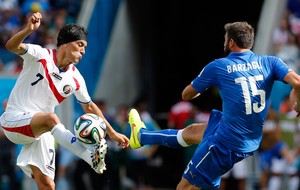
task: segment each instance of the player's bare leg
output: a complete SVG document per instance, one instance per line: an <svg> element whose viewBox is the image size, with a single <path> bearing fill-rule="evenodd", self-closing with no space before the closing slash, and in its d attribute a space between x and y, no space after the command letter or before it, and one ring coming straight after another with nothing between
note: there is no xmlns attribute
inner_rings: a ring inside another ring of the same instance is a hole
<svg viewBox="0 0 300 190"><path fill-rule="evenodd" d="M38 188L40 190L55 190L55 185L54 180L42 173L40 169L38 167L31 165L30 166L32 171Z"/></svg>
<svg viewBox="0 0 300 190"><path fill-rule="evenodd" d="M182 136L185 142L189 145L195 144L199 144L202 141L204 132L206 130L207 124L208 123L194 123L185 128L182 133Z"/></svg>
<svg viewBox="0 0 300 190"><path fill-rule="evenodd" d="M201 189L195 186L190 184L185 178L181 178L181 180L178 185L177 184L176 190L201 190Z"/></svg>
<svg viewBox="0 0 300 190"><path fill-rule="evenodd" d="M88 149L76 139L75 135L65 128L65 127L60 121L58 117L55 113L44 113L40 112L33 115L32 120L31 119L30 127L35 137L37 137L46 132L51 131L51 133L54 137L57 142L65 148L72 152L82 159L86 161L97 173L103 173L104 170L106 170L104 159L105 157L107 147L106 140L102 139L100 143L95 146L93 152Z"/></svg>

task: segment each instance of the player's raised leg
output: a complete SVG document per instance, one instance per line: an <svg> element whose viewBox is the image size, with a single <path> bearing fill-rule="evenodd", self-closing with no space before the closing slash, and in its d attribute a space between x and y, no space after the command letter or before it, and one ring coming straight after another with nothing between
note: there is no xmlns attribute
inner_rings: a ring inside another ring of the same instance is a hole
<svg viewBox="0 0 300 190"><path fill-rule="evenodd" d="M65 126L61 123L59 119L55 113L40 113L42 112L34 114L32 118L30 125L32 131L35 136L38 136L43 133L50 130L56 141L65 148L72 152L82 159L86 161L97 173L102 173L106 169L104 159L106 152L107 147L105 139L95 146L94 145L93 150L90 150L80 142L77 139L73 133L65 128Z"/></svg>
<svg viewBox="0 0 300 190"><path fill-rule="evenodd" d="M179 130L171 129L158 130L154 131L147 130L146 125L142 121L137 110L132 108L129 113L129 123L131 127L130 146L135 149L139 148L144 145L148 145L155 144L162 145L175 148L182 147L186 147L192 144L198 144L202 141L203 134L206 128L206 124L193 124L184 129Z"/></svg>
<svg viewBox="0 0 300 190"><path fill-rule="evenodd" d="M51 131L52 134L57 142L64 147L78 156L84 160L98 173L103 173L104 170L106 170L105 162L104 161L105 155L107 151L107 146L105 138L101 140L100 143L94 146L92 151L88 149L82 144L77 139L69 130L65 129L64 125L60 123L60 124L55 125Z"/></svg>

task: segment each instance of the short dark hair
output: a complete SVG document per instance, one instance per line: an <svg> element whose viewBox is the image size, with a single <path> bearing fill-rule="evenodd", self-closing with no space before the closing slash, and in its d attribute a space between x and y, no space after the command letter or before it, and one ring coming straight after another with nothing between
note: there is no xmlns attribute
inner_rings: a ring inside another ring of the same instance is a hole
<svg viewBox="0 0 300 190"><path fill-rule="evenodd" d="M243 48L251 49L253 47L254 41L254 29L251 25L246 22L232 22L234 23L229 23L225 24L224 28L226 32L228 39L228 40L232 39L234 40L238 47Z"/></svg>
<svg viewBox="0 0 300 190"><path fill-rule="evenodd" d="M58 36L57 37L57 47L62 46L60 45L65 44L74 41L79 40L83 40L87 41L87 35L88 33L86 29L82 26L77 24L71 23L72 24L67 24L63 26L59 32Z"/></svg>

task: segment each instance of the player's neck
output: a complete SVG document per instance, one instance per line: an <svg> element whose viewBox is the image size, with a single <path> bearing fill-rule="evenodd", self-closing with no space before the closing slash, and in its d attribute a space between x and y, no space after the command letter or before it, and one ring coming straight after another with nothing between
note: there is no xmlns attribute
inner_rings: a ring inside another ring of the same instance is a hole
<svg viewBox="0 0 300 190"><path fill-rule="evenodd" d="M233 47L231 50L231 52L235 52L240 53L251 50L249 49L243 48Z"/></svg>

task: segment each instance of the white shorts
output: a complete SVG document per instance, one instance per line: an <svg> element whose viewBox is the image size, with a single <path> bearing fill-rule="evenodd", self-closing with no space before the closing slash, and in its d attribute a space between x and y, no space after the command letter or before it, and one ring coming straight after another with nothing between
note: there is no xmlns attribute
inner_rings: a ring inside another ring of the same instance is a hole
<svg viewBox="0 0 300 190"><path fill-rule="evenodd" d="M11 141L16 144L23 144L22 150L18 156L17 160L17 164L24 172L27 176L34 178L32 171L29 165L33 165L39 168L43 174L48 176L53 179L55 175L55 143L54 138L50 132L45 133L37 138L35 138L30 129L30 124L32 117L35 113L13 112L5 112L0 118L0 122L4 132L7 138Z"/></svg>

